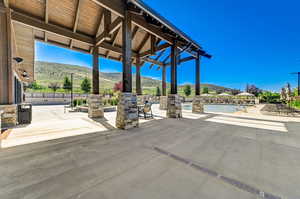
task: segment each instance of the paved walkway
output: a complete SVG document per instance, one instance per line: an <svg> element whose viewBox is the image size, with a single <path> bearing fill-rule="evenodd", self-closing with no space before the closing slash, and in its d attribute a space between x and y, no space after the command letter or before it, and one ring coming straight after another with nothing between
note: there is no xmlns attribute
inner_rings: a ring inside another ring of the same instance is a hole
<svg viewBox="0 0 300 199"><path fill-rule="evenodd" d="M41 199L53 198L58 199L85 198L89 199L98 198L110 199L159 198L165 199L184 198L226 199L239 198L248 199L267 198L271 199L284 198L293 199L300 198L300 123L246 118L257 125L249 127L243 125L245 118L237 116L201 115L201 118L169 119L155 120L145 123L139 128L126 131L114 130L108 135L97 133L65 138L51 141L5 149L0 149L0 199L20 198ZM234 125L225 122L234 119ZM261 128L268 125L275 129Z"/></svg>

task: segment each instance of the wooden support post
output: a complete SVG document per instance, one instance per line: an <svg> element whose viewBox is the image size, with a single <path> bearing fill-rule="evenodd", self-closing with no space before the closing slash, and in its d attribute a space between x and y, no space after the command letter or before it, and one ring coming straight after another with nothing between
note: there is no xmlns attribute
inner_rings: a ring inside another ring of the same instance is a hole
<svg viewBox="0 0 300 199"><path fill-rule="evenodd" d="M136 62L136 94L138 95L142 95L141 79L141 73L140 71L142 64L140 57L137 57Z"/></svg>
<svg viewBox="0 0 300 199"><path fill-rule="evenodd" d="M92 80L93 84L93 94L98 95L99 93L99 60L98 49L100 48L96 47L95 47L93 51L93 82Z"/></svg>
<svg viewBox="0 0 300 199"><path fill-rule="evenodd" d="M200 95L200 63L201 57L199 53L198 53L196 61L195 60L196 66L196 71L195 69L196 73L195 71L196 78L195 83L195 95Z"/></svg>
<svg viewBox="0 0 300 199"><path fill-rule="evenodd" d="M174 42L175 44L171 46L171 94L177 94L177 49L176 42Z"/></svg>
<svg viewBox="0 0 300 199"><path fill-rule="evenodd" d="M166 96L167 92L166 91L166 66L163 66L162 69L162 96Z"/></svg>
<svg viewBox="0 0 300 199"><path fill-rule="evenodd" d="M132 62L131 56L132 58L132 25L131 16L128 10L126 10L124 16L122 28L122 40L123 46L122 50L123 58L122 63L123 61L123 87L122 91L125 92L131 93L132 91L132 70L131 66Z"/></svg>
<svg viewBox="0 0 300 199"><path fill-rule="evenodd" d="M11 17L11 13L10 9L5 7L5 2L2 1L4 0L0 0L0 55L0 105L9 104L14 104L13 84L12 54L12 42Z"/></svg>

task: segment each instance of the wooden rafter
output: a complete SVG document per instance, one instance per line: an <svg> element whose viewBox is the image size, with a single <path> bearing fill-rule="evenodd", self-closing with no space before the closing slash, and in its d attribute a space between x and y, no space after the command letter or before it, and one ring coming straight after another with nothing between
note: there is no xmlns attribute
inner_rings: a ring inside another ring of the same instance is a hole
<svg viewBox="0 0 300 199"><path fill-rule="evenodd" d="M118 17L116 20L109 25L109 30L107 31L105 31L98 36L95 41L96 46L99 46L103 41L111 39L110 38L108 35L112 34L115 31L121 26L122 22L122 18Z"/></svg>
<svg viewBox="0 0 300 199"><path fill-rule="evenodd" d="M166 50L167 49L165 49L161 51L155 59L157 61L161 58ZM154 65L155 64L151 64L149 68L152 69L152 68Z"/></svg>
<svg viewBox="0 0 300 199"><path fill-rule="evenodd" d="M73 29L73 32L76 33L79 19L80 13L80 8L83 0L78 0L77 4L77 8L75 14ZM70 39L70 45L69 43L71 50L73 46L73 39Z"/></svg>
<svg viewBox="0 0 300 199"><path fill-rule="evenodd" d="M43 21L24 14L15 11L13 12L12 13L12 20L18 23L37 29L55 34L71 39L77 40L83 42L83 43L94 44L94 39L91 37L83 34L77 33L75 33L72 31L60 26L48 23L48 24Z"/></svg>
<svg viewBox="0 0 300 199"><path fill-rule="evenodd" d="M80 14L80 8L83 0L78 0L76 12L74 22L73 28L73 32L76 32L77 30L78 23Z"/></svg>
<svg viewBox="0 0 300 199"><path fill-rule="evenodd" d="M49 17L49 0L45 0L45 14L44 19L45 17L45 23L48 24L49 19L48 15ZM44 35L44 39L46 43L47 41L47 33L45 30Z"/></svg>
<svg viewBox="0 0 300 199"><path fill-rule="evenodd" d="M111 38L112 47L113 46L115 45L117 36L120 31L121 28L118 28L113 34Z"/></svg>
<svg viewBox="0 0 300 199"><path fill-rule="evenodd" d="M104 17L104 12L101 12L101 14L99 18L99 22L97 28L98 26L97 30L96 35L97 38L100 34L101 32L101 24Z"/></svg>
<svg viewBox="0 0 300 199"><path fill-rule="evenodd" d="M196 58L192 56L188 56L190 57L186 57L179 60L178 61L179 64L192 60L193 60ZM172 64L171 63L167 63L164 65L168 66Z"/></svg>
<svg viewBox="0 0 300 199"><path fill-rule="evenodd" d="M3 0L4 6L7 8L9 8L9 0Z"/></svg>
<svg viewBox="0 0 300 199"><path fill-rule="evenodd" d="M134 40L137 33L139 29L138 25L137 27L136 25L133 29L132 34L132 42Z"/></svg>
<svg viewBox="0 0 300 199"><path fill-rule="evenodd" d="M111 17L111 12L109 10L105 9L104 10L104 28L103 35L104 33L104 38L110 38L110 33Z"/></svg>
<svg viewBox="0 0 300 199"><path fill-rule="evenodd" d="M153 35L150 36L150 42L151 40L150 45L150 49L151 55L155 55L156 49L156 37Z"/></svg>
<svg viewBox="0 0 300 199"><path fill-rule="evenodd" d="M137 52L140 52L143 48L150 37L150 34L148 33L147 32L143 39L139 46L138 45Z"/></svg>
<svg viewBox="0 0 300 199"><path fill-rule="evenodd" d="M163 44L162 44L156 47L156 49L155 53L156 53L165 49L171 46L169 43L165 43ZM151 50L147 50L149 51L146 51L142 53L140 53L140 57L144 57L152 55L151 54Z"/></svg>

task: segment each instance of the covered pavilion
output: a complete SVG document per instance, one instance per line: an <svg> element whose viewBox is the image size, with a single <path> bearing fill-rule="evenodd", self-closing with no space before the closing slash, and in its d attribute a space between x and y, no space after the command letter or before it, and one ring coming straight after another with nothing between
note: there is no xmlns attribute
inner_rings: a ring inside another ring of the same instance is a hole
<svg viewBox="0 0 300 199"><path fill-rule="evenodd" d="M194 112L202 109L196 107L201 106L200 99L200 63L201 57L211 57L200 45L140 0L21 0L0 0L0 102L0 107L4 112L1 123L5 126L13 126L17 124L17 104L22 103L23 82L32 82L34 78L34 41L36 40L93 55L93 83L92 94L89 100L89 117L102 117L101 100L99 90L99 57L120 61L123 65L123 76L122 81L123 85L117 116L117 127L123 129L138 126L137 102L137 95L142 95L141 77L140 70L146 63L151 63L150 69L155 64L162 70L162 93L167 103L167 116L171 118L181 117L181 107L180 100L177 94L177 68L180 63L195 60L195 87ZM166 86L166 69L169 65L171 69L171 93L167 97ZM136 66L136 95L132 89L132 65ZM171 51L162 61L164 53Z"/></svg>

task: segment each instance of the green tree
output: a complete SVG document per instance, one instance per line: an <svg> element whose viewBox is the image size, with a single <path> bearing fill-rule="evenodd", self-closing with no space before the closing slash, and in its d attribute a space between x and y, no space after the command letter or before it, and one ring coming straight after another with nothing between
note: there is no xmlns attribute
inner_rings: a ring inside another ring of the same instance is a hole
<svg viewBox="0 0 300 199"><path fill-rule="evenodd" d="M208 94L209 92L209 91L208 87L204 87L202 93L204 94Z"/></svg>
<svg viewBox="0 0 300 199"><path fill-rule="evenodd" d="M72 84L69 78L70 77L65 76L63 82L63 89L69 91L71 90L72 86Z"/></svg>
<svg viewBox="0 0 300 199"><path fill-rule="evenodd" d="M91 89L91 82L90 81L86 76L83 81L81 83L81 90L85 92L83 93L89 93Z"/></svg>
<svg viewBox="0 0 300 199"><path fill-rule="evenodd" d="M60 86L58 82L53 82L49 84L48 88L52 89L54 93L54 96L56 92L60 87Z"/></svg>
<svg viewBox="0 0 300 199"><path fill-rule="evenodd" d="M156 96L161 96L160 86L159 88L157 85L156 90Z"/></svg>
<svg viewBox="0 0 300 199"><path fill-rule="evenodd" d="M189 85L185 85L184 88L184 92L187 97L191 95L191 86Z"/></svg>

